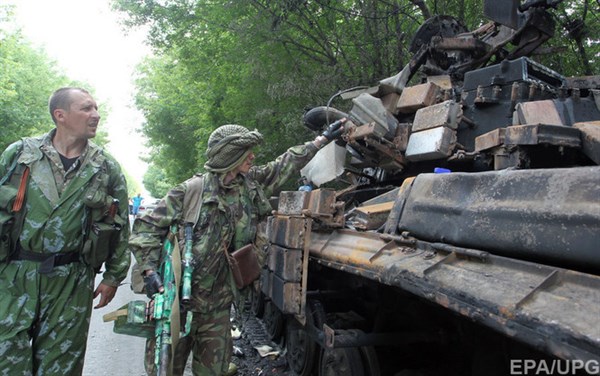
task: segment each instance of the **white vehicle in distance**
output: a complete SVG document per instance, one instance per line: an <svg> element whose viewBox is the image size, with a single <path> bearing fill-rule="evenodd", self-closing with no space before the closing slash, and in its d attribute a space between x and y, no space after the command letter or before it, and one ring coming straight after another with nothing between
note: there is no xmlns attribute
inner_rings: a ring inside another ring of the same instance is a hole
<svg viewBox="0 0 600 376"><path fill-rule="evenodd" d="M152 212L156 207L161 199L149 198L143 200L138 210L137 217L139 217Z"/></svg>

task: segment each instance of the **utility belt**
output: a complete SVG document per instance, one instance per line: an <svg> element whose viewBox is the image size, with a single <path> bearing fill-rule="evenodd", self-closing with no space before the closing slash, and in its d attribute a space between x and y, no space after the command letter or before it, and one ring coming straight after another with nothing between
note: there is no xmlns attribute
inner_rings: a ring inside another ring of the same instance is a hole
<svg viewBox="0 0 600 376"><path fill-rule="evenodd" d="M53 267L65 265L76 262L80 262L80 256L78 252L60 253L53 254L41 253L24 250L18 245L16 252L10 256L11 260L24 260L38 262L40 263L39 272L42 274L47 274L53 271Z"/></svg>

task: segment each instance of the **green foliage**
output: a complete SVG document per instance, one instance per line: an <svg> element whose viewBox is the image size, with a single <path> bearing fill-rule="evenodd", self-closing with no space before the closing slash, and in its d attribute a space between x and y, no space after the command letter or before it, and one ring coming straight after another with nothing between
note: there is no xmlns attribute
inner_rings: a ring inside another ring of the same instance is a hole
<svg viewBox="0 0 600 376"><path fill-rule="evenodd" d="M2 130L0 137L0 146L2 150L11 143L22 137L41 134L53 128L54 125L48 113L47 102L50 95L54 90L66 82L66 78L54 70L53 64L42 51L38 51L31 47L19 34L1 34L0 41L0 126Z"/></svg>
<svg viewBox="0 0 600 376"><path fill-rule="evenodd" d="M147 172L144 177L143 182L144 186L148 191L152 197L158 197L156 198L164 197L169 190L174 184L169 184L165 179L163 174L163 170L152 164L149 167Z"/></svg>
<svg viewBox="0 0 600 376"><path fill-rule="evenodd" d="M411 0L407 1L353 0L243 0L235 1L113 0L114 9L126 13L126 24L132 28L143 25L149 27L149 41L159 57L145 62L139 69L137 104L147 117L144 132L150 141L152 171L147 182L155 187L159 184L171 185L181 182L203 167L207 139L212 130L223 124L235 123L260 130L265 137L264 146L257 151L257 163L267 162L290 146L311 139L315 135L300 124L305 109L328 103L346 112L349 102L341 102L336 95L342 89L373 84L400 71L413 55L409 50L412 38L419 26L430 16L448 14L460 20L469 31L489 22L483 15L483 0ZM589 0L575 3L565 1L555 13L558 22L556 46L569 46L565 54L537 57L557 71L572 74L598 70L598 5ZM574 31L564 33L566 25ZM575 20L584 20L580 28Z"/></svg>
<svg viewBox="0 0 600 376"><path fill-rule="evenodd" d="M48 100L51 94L57 89L64 86L76 86L90 89L88 84L75 81L70 81L66 75L57 69L57 63L49 58L44 51L34 48L22 35L14 23L11 6L0 6L0 130L0 150L4 150L8 145L22 137L40 135L52 129L54 125L48 112ZM108 141L107 131L100 128L94 142L100 145L105 145Z"/></svg>

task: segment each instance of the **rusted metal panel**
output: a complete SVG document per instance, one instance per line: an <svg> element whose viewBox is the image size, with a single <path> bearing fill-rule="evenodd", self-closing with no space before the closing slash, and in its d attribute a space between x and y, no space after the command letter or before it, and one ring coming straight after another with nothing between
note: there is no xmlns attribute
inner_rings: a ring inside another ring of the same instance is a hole
<svg viewBox="0 0 600 376"><path fill-rule="evenodd" d="M349 142L350 141L362 140L371 136L376 135L375 126L377 125L373 122L370 123L367 123L356 127L351 131L348 137Z"/></svg>
<svg viewBox="0 0 600 376"><path fill-rule="evenodd" d="M289 249L281 247L275 245L271 245L270 250L268 268L286 282L291 282L300 283L302 276L302 257L303 251L298 249Z"/></svg>
<svg viewBox="0 0 600 376"><path fill-rule="evenodd" d="M331 189L318 189L310 192L310 197L307 209L308 213L312 216L333 216L336 210L335 204L336 202L336 194L335 190Z"/></svg>
<svg viewBox="0 0 600 376"><path fill-rule="evenodd" d="M274 304L285 314L293 314L297 315L301 313L301 299L302 301L301 287L301 283L288 282L279 277L275 274L272 274L272 294L271 298Z"/></svg>
<svg viewBox="0 0 600 376"><path fill-rule="evenodd" d="M443 126L455 130L460 122L460 118L462 117L462 110L460 104L452 100L450 100L420 109L416 112L411 131L416 132L424 130Z"/></svg>
<svg viewBox="0 0 600 376"><path fill-rule="evenodd" d="M591 122L586 122L573 124L574 128L579 129L581 133L582 139L583 152L593 161L597 164L600 164L600 121L595 121Z"/></svg>
<svg viewBox="0 0 600 376"><path fill-rule="evenodd" d="M581 146L580 130L572 127L541 124L531 124L529 125L511 126L506 128L504 144L509 145L530 145L547 144L561 146L573 147L580 148Z"/></svg>
<svg viewBox="0 0 600 376"><path fill-rule="evenodd" d="M565 125L553 101L551 100L541 100L543 101L524 102L516 105L515 112L517 124L530 124L539 123L551 125Z"/></svg>
<svg viewBox="0 0 600 376"><path fill-rule="evenodd" d="M440 92L440 88L433 82L427 83L404 88L398 102L398 111L404 113L411 113L421 108L429 106L435 103Z"/></svg>
<svg viewBox="0 0 600 376"><path fill-rule="evenodd" d="M565 359L600 359L600 276L572 271L554 267L491 254L484 259L436 250L432 252L430 243L418 241L412 246L386 240L379 234L349 230L337 230L331 233L313 233L310 249L312 260L319 264L411 292L441 306L511 337L532 345L541 350Z"/></svg>
<svg viewBox="0 0 600 376"><path fill-rule="evenodd" d="M351 221L354 227L364 230L372 230L377 229L385 223L394 204L392 201L370 205L366 205L358 207L353 211L348 220Z"/></svg>
<svg viewBox="0 0 600 376"><path fill-rule="evenodd" d="M505 128L499 128L494 130L477 137L475 140L475 151L478 152L486 150L491 149L500 145L504 144Z"/></svg>
<svg viewBox="0 0 600 376"><path fill-rule="evenodd" d="M278 214L285 215L301 215L303 210L307 208L309 199L309 192L303 191L284 191L280 193L279 198Z"/></svg>
<svg viewBox="0 0 600 376"><path fill-rule="evenodd" d="M304 249L304 241L307 223L306 219L301 217L279 216L275 216L273 217L269 217L267 227L267 235L270 243L278 245L283 247L297 249Z"/></svg>

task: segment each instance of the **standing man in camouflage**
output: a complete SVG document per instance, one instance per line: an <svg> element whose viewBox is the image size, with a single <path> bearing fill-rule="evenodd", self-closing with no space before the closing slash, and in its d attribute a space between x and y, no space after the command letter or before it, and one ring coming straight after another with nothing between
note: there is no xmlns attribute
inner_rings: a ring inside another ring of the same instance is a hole
<svg viewBox="0 0 600 376"><path fill-rule="evenodd" d="M119 284L127 275L130 259L126 246L129 233L126 181L116 160L89 140L95 136L100 118L96 102L88 92L82 89L68 87L57 90L49 99L49 110L56 127L44 136L33 138L25 138L10 145L0 157L0 229L1 233L0 258L0 375L81 375L82 372L93 299L100 296L100 301L94 308L104 307L112 300ZM106 266L102 282L94 289L95 276L103 262Z"/></svg>
<svg viewBox="0 0 600 376"><path fill-rule="evenodd" d="M191 350L193 357L192 366L193 374L199 376L219 376L227 374L231 358L232 346L230 323L230 311L236 289L224 250L231 252L255 241L258 223L272 211L268 198L277 193L284 183L292 178L297 179L300 169L315 155L319 148L343 134L342 122L335 127L331 127L313 141L291 148L274 161L262 166L252 166L255 156L252 149L262 141L262 135L257 131L251 131L240 125L224 125L216 129L209 137L202 195L198 199L202 201L199 219L193 231L193 249L194 271L192 277L192 299L188 308L193 315L189 336L180 340L175 352L174 375L182 375ZM184 196L188 187L185 181L168 192L153 212L135 220L130 241L130 245L143 271L147 294L151 295L163 290L161 278L156 271L159 267L162 241L172 224L182 222Z"/></svg>

